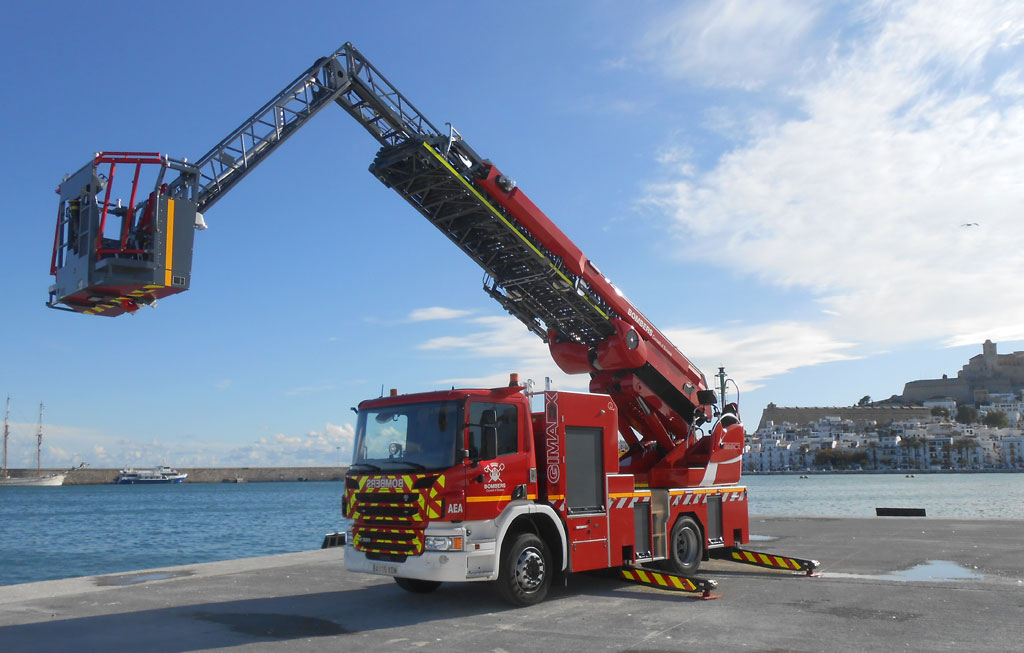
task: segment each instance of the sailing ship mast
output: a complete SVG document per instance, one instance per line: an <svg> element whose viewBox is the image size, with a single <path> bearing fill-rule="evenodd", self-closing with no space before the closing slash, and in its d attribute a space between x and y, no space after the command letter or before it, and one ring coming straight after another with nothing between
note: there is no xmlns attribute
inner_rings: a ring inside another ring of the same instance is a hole
<svg viewBox="0 0 1024 653"><path fill-rule="evenodd" d="M3 465L2 476L5 477L8 475L7 460L8 446L9 426L10 398L8 394L6 402L6 407L3 438Z"/></svg>
<svg viewBox="0 0 1024 653"><path fill-rule="evenodd" d="M41 401L39 412L39 423L37 435L37 477L41 476L41 447L43 436L42 430L43 414L43 404Z"/></svg>

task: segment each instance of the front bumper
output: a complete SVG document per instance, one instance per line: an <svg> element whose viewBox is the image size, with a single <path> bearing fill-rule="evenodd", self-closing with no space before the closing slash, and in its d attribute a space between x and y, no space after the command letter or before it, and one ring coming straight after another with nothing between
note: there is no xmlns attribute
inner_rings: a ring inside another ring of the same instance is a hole
<svg viewBox="0 0 1024 653"><path fill-rule="evenodd" d="M463 537L464 547L462 551L425 551L421 554L408 556L403 562L396 562L369 559L367 554L356 549L350 541L345 547L345 564L347 571L443 582L461 582L483 580L494 580L498 577L497 552L495 539L476 539L466 534L474 529L464 526L455 528L428 526L425 537L440 536Z"/></svg>

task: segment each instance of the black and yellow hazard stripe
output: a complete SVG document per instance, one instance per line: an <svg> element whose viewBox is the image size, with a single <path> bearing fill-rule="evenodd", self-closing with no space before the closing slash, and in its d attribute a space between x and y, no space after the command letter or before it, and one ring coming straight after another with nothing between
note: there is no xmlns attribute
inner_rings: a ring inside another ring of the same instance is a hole
<svg viewBox="0 0 1024 653"><path fill-rule="evenodd" d="M137 305L137 300L143 296L164 287L160 285L146 285L139 289L135 290L120 296L107 298L102 301L98 302L91 307L82 311L83 314L99 314L114 308L121 309L123 301L130 300Z"/></svg>
<svg viewBox="0 0 1024 653"><path fill-rule="evenodd" d="M358 521L373 522L405 522L420 523L426 520L443 518L445 513L443 496L446 480L444 475L438 475L430 488L416 488L416 484L425 477L435 476L431 474L409 474L401 476L403 485L399 487L368 487L368 481L372 478L396 478L387 476L363 476L358 479L356 488L347 489L344 499L345 505L345 515ZM416 512L406 516L366 514L365 508L397 509L416 508ZM393 496L397 498L406 497L402 502L388 500Z"/></svg>
<svg viewBox="0 0 1024 653"><path fill-rule="evenodd" d="M795 558L738 549L731 549L731 559L737 562L763 567L808 572L813 572L819 565L818 561Z"/></svg>
<svg viewBox="0 0 1024 653"><path fill-rule="evenodd" d="M703 593L708 592L718 584L708 579L695 579L668 573L632 567L621 568L621 578L636 583L664 590L692 593Z"/></svg>
<svg viewBox="0 0 1024 653"><path fill-rule="evenodd" d="M424 544L424 532L420 529L389 528L361 526L356 525L353 529L353 545L355 549L366 552L375 553L401 555L418 555L423 552Z"/></svg>

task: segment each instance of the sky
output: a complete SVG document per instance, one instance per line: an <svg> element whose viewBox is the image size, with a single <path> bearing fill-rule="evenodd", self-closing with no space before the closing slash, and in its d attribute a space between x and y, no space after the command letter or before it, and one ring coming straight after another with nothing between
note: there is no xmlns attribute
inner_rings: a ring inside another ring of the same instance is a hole
<svg viewBox="0 0 1024 653"><path fill-rule="evenodd" d="M130 316L108 319L48 310L45 304L59 182L99 151L152 151L197 159L314 61L349 40L437 126L452 123L476 151L493 160L709 378L723 365L739 387L742 417L754 427L764 406L842 406L901 393L905 381L955 374L991 338L1003 353L1024 349L1024 229L1024 5L1018 2L821 2L796 0L659 2L389 2L387 13L374 3L183 2L172 6L133 2L28 4L9 7L0 28L3 146L0 173L8 204L0 219L0 397L11 395L10 467L34 465L38 404L45 403L43 466L231 466L348 464L357 403L395 388L402 392L505 385L510 371L562 390L586 390L588 378L558 373L543 344L481 291L482 272L400 198L368 174L377 143L341 110L328 107L210 210L196 239L190 290Z"/></svg>

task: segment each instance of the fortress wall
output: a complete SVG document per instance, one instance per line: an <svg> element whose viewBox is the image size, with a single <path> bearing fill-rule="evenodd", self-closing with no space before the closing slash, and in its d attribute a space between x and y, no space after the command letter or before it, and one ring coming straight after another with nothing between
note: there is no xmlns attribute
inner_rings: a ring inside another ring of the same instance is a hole
<svg viewBox="0 0 1024 653"><path fill-rule="evenodd" d="M898 420L930 417L931 413L929 408L918 406L892 407L781 407L769 405L762 413L758 428L765 426L769 421L778 424L785 422L800 425L830 417L836 417L852 420L873 420L882 425Z"/></svg>
<svg viewBox="0 0 1024 653"><path fill-rule="evenodd" d="M943 397L950 397L961 403L973 402L973 394L970 385L960 378L953 379L916 380L906 383L902 396L902 400L909 403L920 403L929 399Z"/></svg>

